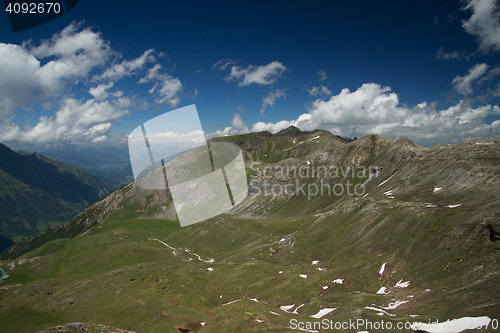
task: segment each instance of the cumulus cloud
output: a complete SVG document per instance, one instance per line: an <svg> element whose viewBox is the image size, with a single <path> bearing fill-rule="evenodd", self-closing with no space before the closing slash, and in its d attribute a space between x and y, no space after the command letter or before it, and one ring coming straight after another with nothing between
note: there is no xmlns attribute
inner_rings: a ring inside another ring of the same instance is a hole
<svg viewBox="0 0 500 333"><path fill-rule="evenodd" d="M89 93L97 100L104 99L108 97L108 93L105 91L107 90L114 86L114 82L110 82L107 84L102 84L97 86L97 87L89 89Z"/></svg>
<svg viewBox="0 0 500 333"><path fill-rule="evenodd" d="M338 95L332 96L328 99L318 99L311 103L308 113L301 114L296 120L285 120L275 123L267 123L259 122L250 127L251 132L266 130L275 133L292 125L304 130L310 130L321 128L330 131L335 134L359 137L370 134L376 134L387 137L394 138L408 137L420 142L433 142L466 137L490 137L500 135L500 122L496 121L489 125L484 123L485 116L494 115L500 115L500 108L496 105L487 105L475 108L467 101L462 101L457 104L443 110L438 110L435 103L428 104L423 102L411 108L400 104L396 93L392 92L389 87L383 87L374 83L366 83L356 90L352 92L345 88ZM226 128L225 132L230 134L238 134L237 128Z"/></svg>
<svg viewBox="0 0 500 333"><path fill-rule="evenodd" d="M52 38L47 40L42 40L38 46L34 46L31 42L25 43L21 46L10 44L0 43L0 121L7 121L13 118L15 110L33 101L41 102L64 91L67 86L71 86L80 79L86 78L92 70L105 64L112 53L107 42L102 39L99 33L94 32L89 28L81 29L81 24L73 23L59 33L54 34ZM40 60L48 57L52 59L43 65Z"/></svg>
<svg viewBox="0 0 500 333"><path fill-rule="evenodd" d="M319 70L317 74L320 78L320 80L324 81L327 80L326 70Z"/></svg>
<svg viewBox="0 0 500 333"><path fill-rule="evenodd" d="M94 32L89 28L80 30L82 24L73 22L59 33L54 34L51 39L42 41L39 46L34 47L29 43L23 44L29 53L38 58L56 57L38 69L35 74L36 78L47 92L53 93L60 90L65 82L69 79L75 80L76 79L86 77L92 69L104 65L111 55L112 52L107 42L101 38L100 33Z"/></svg>
<svg viewBox="0 0 500 333"><path fill-rule="evenodd" d="M465 6L461 9L466 10L470 10L472 13L471 17L467 20L462 20L462 25L466 32L477 37L480 48L480 50L486 53L492 49L495 51L500 51L500 8L497 0L465 0Z"/></svg>
<svg viewBox="0 0 500 333"><path fill-rule="evenodd" d="M119 109L109 101L98 102L93 99L88 100L82 104L77 100L70 98L66 98L60 109L56 112L55 117L42 116L36 126L26 129L21 129L18 124L11 124L3 127L0 133L0 141L5 142L14 142L28 144L40 144L53 143L65 141L85 140L83 141L94 140L101 141L105 139L105 135L111 128L111 121L115 121L129 114L128 111Z"/></svg>
<svg viewBox="0 0 500 333"><path fill-rule="evenodd" d="M144 52L141 56L135 59L131 60L123 60L120 62L115 64L109 68L105 70L102 74L98 76L94 76L93 80L111 80L116 81L124 77L130 76L136 74L141 70L142 70L147 62L154 62L155 58L151 54L155 50L149 49Z"/></svg>
<svg viewBox="0 0 500 333"><path fill-rule="evenodd" d="M154 94L156 91L156 102L160 104L169 104L170 108L174 108L181 102L180 95L183 91L183 86L180 80L171 76L170 74L160 72L161 66L162 65L156 64L153 68L149 69L147 75L139 80L138 83L143 84L152 81L156 81L155 85L149 90L149 93Z"/></svg>
<svg viewBox="0 0 500 333"><path fill-rule="evenodd" d="M144 78L140 79L141 83L153 82L154 86L150 91L155 94L156 103L168 103L172 108L179 104L182 91L182 84L179 79L162 72L160 66L152 55L154 50L147 50L139 57L128 61L111 49L108 42L103 39L100 33L82 27L82 23L72 23L67 27L49 39L40 41L38 46L31 41L18 45L0 43L0 140L4 142L30 143L34 144L78 140L98 142L106 139L106 133L110 130L112 121L117 121L129 114L128 108L135 104L132 98L124 96L124 91L119 90L111 91L117 81L124 77L141 74L147 69L149 63L153 63ZM37 103L51 114L42 116L34 127L21 127L12 121L21 109L32 109L29 103ZM76 99L67 97L75 87L102 80L108 81L86 89L94 99ZM55 104L60 107L50 111Z"/></svg>
<svg viewBox="0 0 500 333"><path fill-rule="evenodd" d="M37 76L35 75L40 68L40 61L23 48L17 45L7 44L0 43L0 122L7 121L13 117L13 111L18 108L24 105L34 98L37 94L41 94L43 90L43 86Z"/></svg>
<svg viewBox="0 0 500 333"><path fill-rule="evenodd" d="M489 67L486 63L480 63L482 64L477 64L472 67L468 72L468 74L462 77L457 75L452 82L455 90L459 93L463 95L467 95L472 94L473 90L472 86L474 82L486 73Z"/></svg>
<svg viewBox="0 0 500 333"><path fill-rule="evenodd" d="M223 130L219 130L213 133L207 135L207 139L214 137L221 136L225 136L232 135L249 133L250 131L243 120L242 119L240 114L238 113L234 113L231 123L231 127L227 127Z"/></svg>
<svg viewBox="0 0 500 333"><path fill-rule="evenodd" d="M263 98L262 108L261 106L260 114L264 113L267 106L274 106L277 99L282 98L280 97L286 98L286 96L285 91L289 89L277 89L273 92L274 91L269 92L269 94Z"/></svg>
<svg viewBox="0 0 500 333"><path fill-rule="evenodd" d="M313 96L315 97L319 95L322 96L328 96L332 95L331 91L326 87L322 85L321 86L315 87L309 90L310 89L306 90L309 92L309 96Z"/></svg>
<svg viewBox="0 0 500 333"><path fill-rule="evenodd" d="M257 66L249 65L246 69L239 66L235 66L231 67L231 72L226 78L226 80L233 80L241 81L237 84L240 86L248 86L254 83L261 85L269 85L273 83L282 76L282 74L288 70L281 62L275 61L267 65Z"/></svg>

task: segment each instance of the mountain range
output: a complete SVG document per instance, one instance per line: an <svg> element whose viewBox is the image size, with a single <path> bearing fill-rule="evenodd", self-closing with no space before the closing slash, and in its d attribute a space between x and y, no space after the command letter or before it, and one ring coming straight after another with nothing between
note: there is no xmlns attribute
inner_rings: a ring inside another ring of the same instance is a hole
<svg viewBox="0 0 500 333"><path fill-rule="evenodd" d="M471 141L452 145L444 144L422 147L405 138L396 140L370 135L348 142L326 131L302 132L293 127L276 134L265 132L211 139L236 143L243 152L250 192L244 201L227 212L203 222L180 228L169 189L146 190L139 179L104 196L68 222L21 241L2 253L0 265L10 276L0 287L0 331L31 332L73 321L102 324L138 332L294 332L293 323L336 322L390 323L393 329L383 328L375 331L390 332L400 323L409 325L397 331L434 331L423 324L455 320L455 333L474 323L488 323L487 331L493 331L500 309L498 277L500 273L500 204L500 141ZM374 330L365 327L312 328L308 331L362 332ZM186 164L186 156L182 155L166 164L166 168Z"/></svg>
<svg viewBox="0 0 500 333"><path fill-rule="evenodd" d="M0 237L0 245L2 250L11 245L15 241L28 237L69 220L85 209L89 205L111 190L96 178L90 174L72 165L56 161L36 153L30 154L23 151L16 153L4 145L0 145Z"/></svg>

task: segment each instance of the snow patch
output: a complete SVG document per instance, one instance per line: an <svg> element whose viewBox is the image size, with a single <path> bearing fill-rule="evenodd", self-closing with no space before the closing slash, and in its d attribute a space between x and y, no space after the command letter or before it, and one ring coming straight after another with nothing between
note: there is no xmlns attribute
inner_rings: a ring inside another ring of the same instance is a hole
<svg viewBox="0 0 500 333"><path fill-rule="evenodd" d="M386 180L382 182L382 183L377 186L378 187L382 186L384 184L391 179L394 175L392 176Z"/></svg>
<svg viewBox="0 0 500 333"><path fill-rule="evenodd" d="M298 308L299 309L303 306L305 305L305 303L299 306L292 312L290 313L294 314L298 314L297 310L298 312Z"/></svg>
<svg viewBox="0 0 500 333"><path fill-rule="evenodd" d="M397 307L401 305L410 302L408 301L395 301L397 302L389 303L390 304L386 307L381 307L382 309L389 310L393 310L397 308Z"/></svg>
<svg viewBox="0 0 500 333"><path fill-rule="evenodd" d="M333 280L332 283L341 284L343 284L344 279L335 279L337 280Z"/></svg>
<svg viewBox="0 0 500 333"><path fill-rule="evenodd" d="M436 192L442 189L442 187L434 187L433 190L433 192Z"/></svg>
<svg viewBox="0 0 500 333"><path fill-rule="evenodd" d="M373 307L365 307L366 309L373 310L379 312L379 315L383 315L386 314L390 316L396 316L396 315L388 313L388 312L382 309L377 308Z"/></svg>
<svg viewBox="0 0 500 333"><path fill-rule="evenodd" d="M319 261L315 260L313 262L312 260L312 265L315 265L319 263Z"/></svg>
<svg viewBox="0 0 500 333"><path fill-rule="evenodd" d="M203 326L205 325L205 322L201 322L200 325Z"/></svg>
<svg viewBox="0 0 500 333"><path fill-rule="evenodd" d="M387 288L386 287L382 287L375 293L378 294L389 294L390 292L391 291L387 292L386 293Z"/></svg>
<svg viewBox="0 0 500 333"><path fill-rule="evenodd" d="M457 204L453 205L449 205L445 207L451 208L455 208L460 206L463 204Z"/></svg>
<svg viewBox="0 0 500 333"><path fill-rule="evenodd" d="M280 274L281 274L284 272L282 271L277 272Z"/></svg>
<svg viewBox="0 0 500 333"><path fill-rule="evenodd" d="M395 286L395 287L402 288L407 288L409 285L410 281L402 282L404 280L400 279L402 280L398 281L396 285Z"/></svg>
<svg viewBox="0 0 500 333"><path fill-rule="evenodd" d="M210 267L205 270L208 272L213 271L213 268Z"/></svg>
<svg viewBox="0 0 500 333"><path fill-rule="evenodd" d="M307 279L307 275L305 274L299 274L300 277L306 279Z"/></svg>
<svg viewBox="0 0 500 333"><path fill-rule="evenodd" d="M328 288L328 286L323 286L323 288L322 286L323 290L327 290Z"/></svg>
<svg viewBox="0 0 500 333"><path fill-rule="evenodd" d="M279 308L283 311L287 312L293 308L294 306L294 304L290 305L282 306Z"/></svg>
<svg viewBox="0 0 500 333"><path fill-rule="evenodd" d="M393 195L392 190L390 190L383 193L385 195L392 195L392 193Z"/></svg>
<svg viewBox="0 0 500 333"><path fill-rule="evenodd" d="M310 141L320 138L320 136L317 136L312 138L311 137Z"/></svg>
<svg viewBox="0 0 500 333"><path fill-rule="evenodd" d="M269 311L270 313L274 315L281 316L281 315L275 312L271 311Z"/></svg>
<svg viewBox="0 0 500 333"><path fill-rule="evenodd" d="M388 262L384 263L383 264L380 269L379 272L380 275L382 275L385 269L385 267L387 263Z"/></svg>
<svg viewBox="0 0 500 333"><path fill-rule="evenodd" d="M316 268L320 271L326 271L326 269L322 268L318 268L320 267Z"/></svg>
<svg viewBox="0 0 500 333"><path fill-rule="evenodd" d="M242 299L237 299L239 300L235 300L224 304L221 306L224 306L237 302L241 300Z"/></svg>
<svg viewBox="0 0 500 333"><path fill-rule="evenodd" d="M255 298L250 298L252 299L248 299L255 302L260 302Z"/></svg>
<svg viewBox="0 0 500 333"><path fill-rule="evenodd" d="M283 242L287 239L285 238L283 238L279 241L282 242Z"/></svg>
<svg viewBox="0 0 500 333"><path fill-rule="evenodd" d="M321 309L317 314L310 316L310 317L314 318L319 319L332 312L338 308L323 308L325 309Z"/></svg>
<svg viewBox="0 0 500 333"><path fill-rule="evenodd" d="M369 193L367 193L363 196L364 199L367 195L368 196Z"/></svg>

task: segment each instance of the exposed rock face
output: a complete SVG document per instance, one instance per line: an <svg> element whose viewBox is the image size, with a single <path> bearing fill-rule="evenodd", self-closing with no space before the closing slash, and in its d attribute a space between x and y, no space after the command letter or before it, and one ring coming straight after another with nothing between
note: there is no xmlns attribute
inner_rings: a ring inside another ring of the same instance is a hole
<svg viewBox="0 0 500 333"><path fill-rule="evenodd" d="M60 326L51 327L37 332L38 333L46 333L67 332L76 332L99 333L137 333L134 331L125 330L98 324L92 324L76 322L68 323L64 325Z"/></svg>

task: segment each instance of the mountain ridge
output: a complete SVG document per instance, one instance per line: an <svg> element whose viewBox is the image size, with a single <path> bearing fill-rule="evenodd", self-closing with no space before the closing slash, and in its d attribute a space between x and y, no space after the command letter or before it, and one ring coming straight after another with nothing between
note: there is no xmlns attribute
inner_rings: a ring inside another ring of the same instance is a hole
<svg viewBox="0 0 500 333"><path fill-rule="evenodd" d="M30 154L25 152L18 154L4 145L0 145L0 181L2 185L0 189L0 201L2 218L1 233L7 239L31 236L52 226L63 223L73 217L87 206L108 192L109 188L91 175L70 164L55 161L37 153Z"/></svg>

